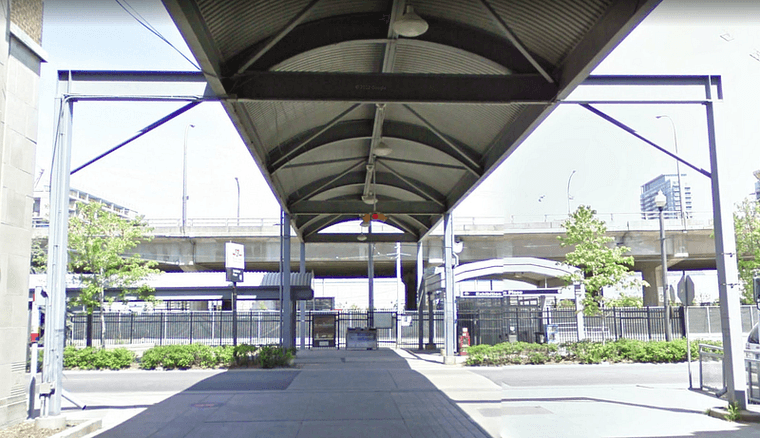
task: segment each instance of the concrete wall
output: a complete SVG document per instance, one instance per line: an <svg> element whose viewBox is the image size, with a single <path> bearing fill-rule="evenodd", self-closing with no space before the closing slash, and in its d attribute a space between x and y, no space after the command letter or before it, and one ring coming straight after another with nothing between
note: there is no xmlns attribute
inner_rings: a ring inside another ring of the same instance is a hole
<svg viewBox="0 0 760 438"><path fill-rule="evenodd" d="M36 40L10 21L10 0L0 0L0 28L3 36L0 40L0 126L0 428L22 421L26 416L26 403L25 354L26 350L28 313L27 306L31 235L31 218L38 111L38 92L40 68L43 53L38 44L40 34ZM29 11L23 11L24 26L32 31L41 28L41 13L36 25L30 17L36 16ZM12 1L19 4L26 3L21 1Z"/></svg>

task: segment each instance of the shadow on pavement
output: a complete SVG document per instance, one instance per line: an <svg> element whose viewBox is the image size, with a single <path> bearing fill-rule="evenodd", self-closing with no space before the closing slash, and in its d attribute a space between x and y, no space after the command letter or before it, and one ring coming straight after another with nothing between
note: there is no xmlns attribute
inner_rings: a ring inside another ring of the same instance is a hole
<svg viewBox="0 0 760 438"><path fill-rule="evenodd" d="M167 437L202 437L221 436L226 438L247 437L352 437L373 438L439 436L484 437L490 436L423 375L409 367L407 361L391 350L357 351L335 350L307 350L298 352L296 368L271 370L235 369L220 373L200 381L97 436L111 438ZM95 409L107 407L91 406Z"/></svg>

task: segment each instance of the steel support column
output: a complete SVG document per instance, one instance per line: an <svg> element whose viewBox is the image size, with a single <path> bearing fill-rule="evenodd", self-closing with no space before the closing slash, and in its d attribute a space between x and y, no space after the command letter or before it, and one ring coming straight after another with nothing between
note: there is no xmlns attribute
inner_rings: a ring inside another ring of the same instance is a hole
<svg viewBox="0 0 760 438"><path fill-rule="evenodd" d="M282 212L281 242L281 278L282 290L281 313L281 340L283 348L290 348L295 347L295 334L293 330L293 322L294 318L290 282L291 278L290 265L291 254L290 247L290 215L286 212Z"/></svg>
<svg viewBox="0 0 760 438"><path fill-rule="evenodd" d="M368 234L370 238L368 240L368 302L367 325L369 327L374 327L374 243L372 240L372 222L370 219L368 229Z"/></svg>
<svg viewBox="0 0 760 438"><path fill-rule="evenodd" d="M298 300L298 304L300 317L300 328L299 332L300 338L300 347L302 350L305 349L306 328L306 320L305 316L306 310L306 302L303 300ZM306 255L305 242L300 242L300 255L299 272L302 276L306 271Z"/></svg>
<svg viewBox="0 0 760 438"><path fill-rule="evenodd" d="M455 349L455 321L454 308L455 302L454 297L453 258L453 228L452 213L449 212L444 215L444 246L443 246L445 270L445 291L444 314L444 347L444 363L454 363Z"/></svg>
<svg viewBox="0 0 760 438"><path fill-rule="evenodd" d="M50 195L50 218L48 272L48 294L46 314L46 341L44 345L43 368L43 383L51 386L52 394L45 398L42 407L42 416L57 416L61 414L61 405L63 374L63 359L66 306L66 283L67 263L70 175L74 101L65 97L70 90L71 79L59 80L60 105L56 145L54 149Z"/></svg>
<svg viewBox="0 0 760 438"><path fill-rule="evenodd" d="M743 348L741 336L740 293L733 220L730 201L720 194L720 177L724 169L725 155L720 154L716 146L716 136L715 103L711 101L705 103L711 168L711 180L716 256L716 263L718 278L721 324L724 353L723 362L723 373L727 389L728 402L737 404L740 409L746 409L747 400L746 391L746 376L744 368ZM706 88L710 99L711 83ZM719 87L719 99L722 98Z"/></svg>
<svg viewBox="0 0 760 438"><path fill-rule="evenodd" d="M423 265L423 246L421 241L417 241L416 264L416 296L418 316L418 349L422 350L424 346L424 304L425 302L424 297L423 280L424 276Z"/></svg>

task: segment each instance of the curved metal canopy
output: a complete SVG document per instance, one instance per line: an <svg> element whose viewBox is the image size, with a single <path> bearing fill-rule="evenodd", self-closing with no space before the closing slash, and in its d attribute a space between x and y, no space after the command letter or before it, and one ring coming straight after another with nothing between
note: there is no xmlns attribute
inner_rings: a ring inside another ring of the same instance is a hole
<svg viewBox="0 0 760 438"><path fill-rule="evenodd" d="M162 0L202 67L212 93L219 97L284 210L290 214L299 238L305 241L346 241L355 235L319 233L337 222L354 220L371 211L383 212L403 234L373 235L373 240L419 241L501 163L638 23L657 5L660 1L574 0L539 1L517 0L330 0ZM428 24L428 31L415 38L399 37L392 28L409 4ZM393 150L386 157L375 153L381 141ZM377 198L376 204L366 204L362 198Z"/></svg>

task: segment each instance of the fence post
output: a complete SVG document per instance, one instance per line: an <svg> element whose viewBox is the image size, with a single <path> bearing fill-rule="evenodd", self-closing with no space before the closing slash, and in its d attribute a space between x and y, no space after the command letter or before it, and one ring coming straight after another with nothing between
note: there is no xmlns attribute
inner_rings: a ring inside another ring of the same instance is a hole
<svg viewBox="0 0 760 438"><path fill-rule="evenodd" d="M219 339L220 343L219 345L223 345L223 340L222 342L223 336L223 323L224 317L223 319L224 313L224 311L222 310L218 312L220 317L219 326L220 335Z"/></svg>
<svg viewBox="0 0 760 438"><path fill-rule="evenodd" d="M618 331L618 321L616 309L615 307L612 308L613 314L613 325L615 329L615 340L621 339L620 338L620 334Z"/></svg>
<svg viewBox="0 0 760 438"><path fill-rule="evenodd" d="M160 322L159 337L159 344L163 346L164 328L164 324L165 312L162 311L160 314L160 319L159 324Z"/></svg>
<svg viewBox="0 0 760 438"><path fill-rule="evenodd" d="M133 342L133 337L134 319L134 314L132 311L130 314L130 344L134 343Z"/></svg>
<svg viewBox="0 0 760 438"><path fill-rule="evenodd" d="M189 321L189 332L190 344L194 343L193 342L193 313L195 313L191 310L189 313L190 316Z"/></svg>
<svg viewBox="0 0 760 438"><path fill-rule="evenodd" d="M647 322L648 340L650 340L651 342L652 336L651 321L651 317L650 306L647 306Z"/></svg>

